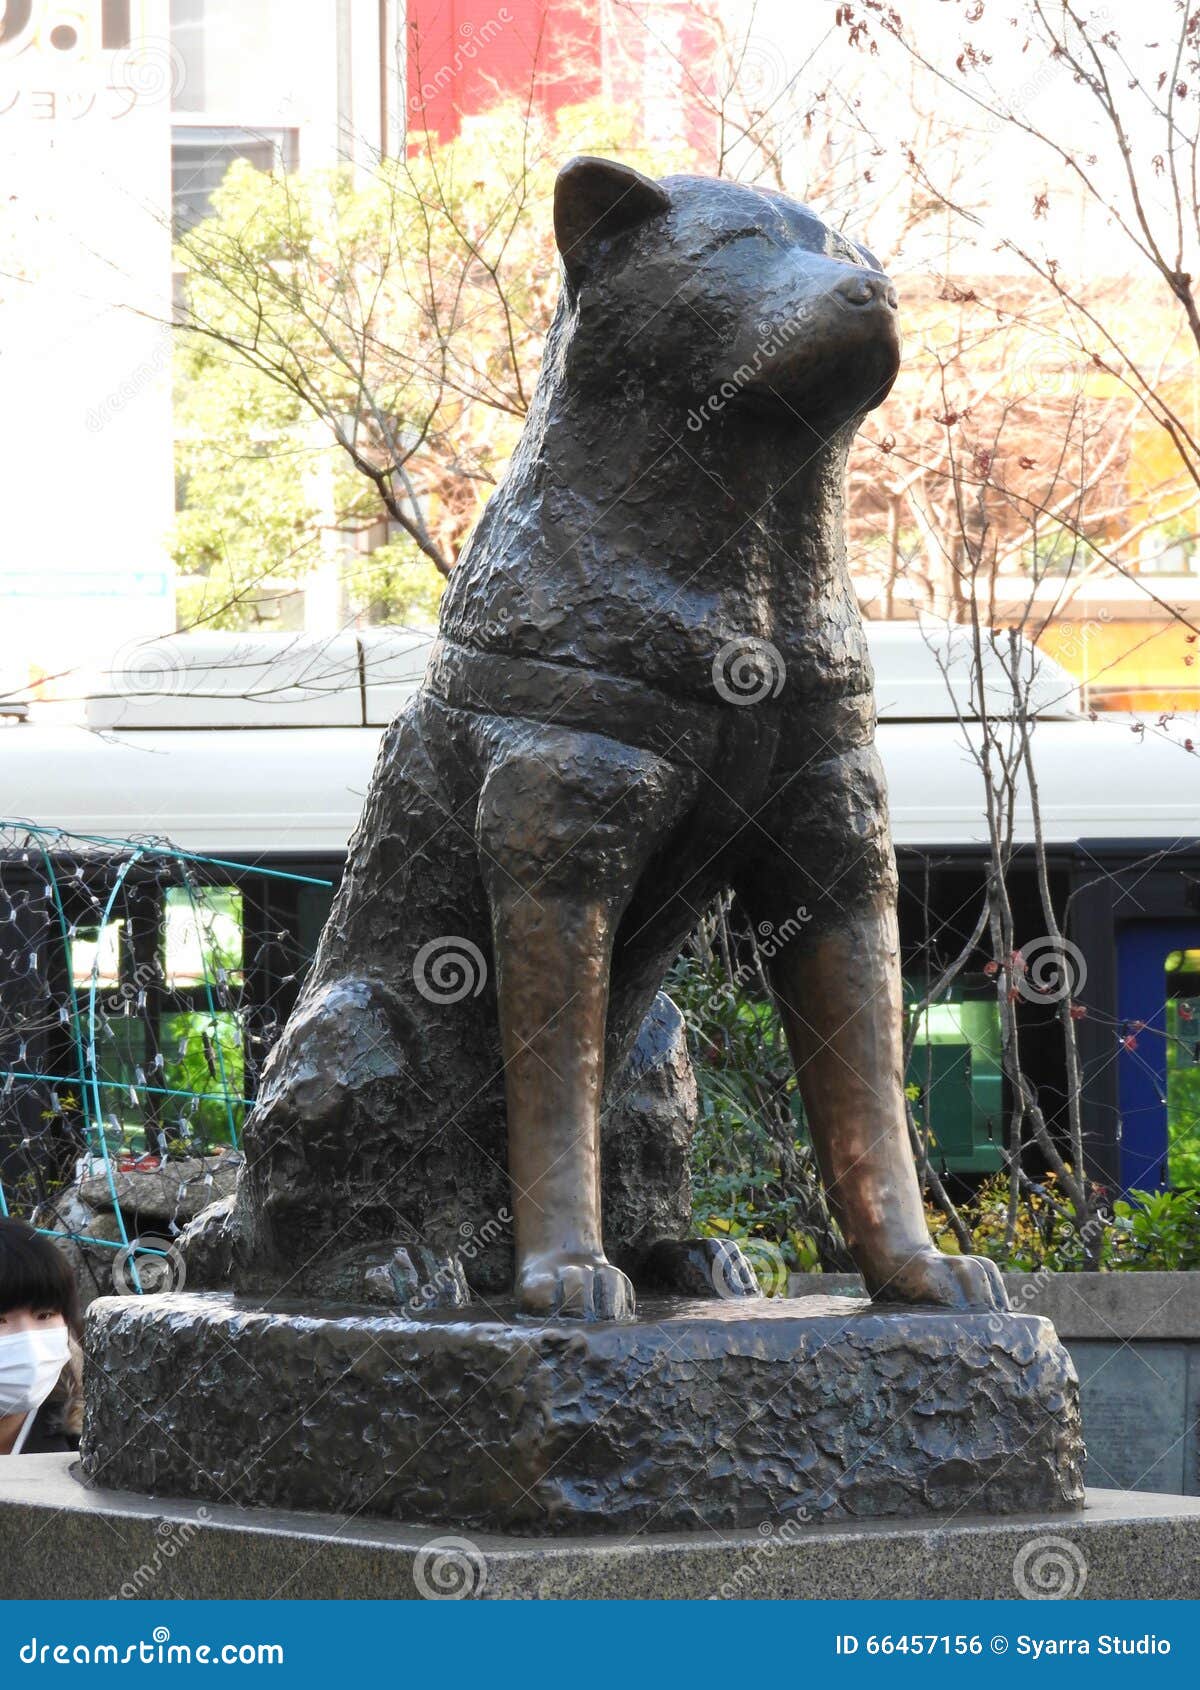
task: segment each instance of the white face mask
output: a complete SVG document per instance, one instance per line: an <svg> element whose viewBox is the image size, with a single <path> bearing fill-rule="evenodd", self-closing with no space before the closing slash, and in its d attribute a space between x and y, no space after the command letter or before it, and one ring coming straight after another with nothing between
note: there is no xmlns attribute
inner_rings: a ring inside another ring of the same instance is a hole
<svg viewBox="0 0 1200 1690"><path fill-rule="evenodd" d="M69 1357L68 1334L65 1327L50 1327L0 1336L0 1416L29 1413L39 1408L53 1389Z"/></svg>

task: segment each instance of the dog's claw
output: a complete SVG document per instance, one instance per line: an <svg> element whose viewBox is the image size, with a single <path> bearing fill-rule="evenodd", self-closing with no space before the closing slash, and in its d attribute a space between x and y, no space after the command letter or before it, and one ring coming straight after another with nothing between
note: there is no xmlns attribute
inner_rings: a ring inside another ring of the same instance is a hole
<svg viewBox="0 0 1200 1690"><path fill-rule="evenodd" d="M702 1237L679 1240L660 1240L649 1249L644 1265L645 1285L655 1290L681 1296L709 1299L715 1295L724 1298L758 1297L762 1294L752 1266L735 1240Z"/></svg>
<svg viewBox="0 0 1200 1690"><path fill-rule="evenodd" d="M995 1263L983 1257L946 1255L931 1246L905 1259L877 1283L867 1285L875 1301L939 1305L963 1309L981 1309L1006 1312L1010 1307L1002 1276Z"/></svg>
<svg viewBox="0 0 1200 1690"><path fill-rule="evenodd" d="M602 1257L590 1258L568 1257L557 1261L538 1258L519 1268L515 1288L517 1305L520 1312L532 1315L589 1320L628 1320L634 1317L636 1305L632 1286L626 1275Z"/></svg>

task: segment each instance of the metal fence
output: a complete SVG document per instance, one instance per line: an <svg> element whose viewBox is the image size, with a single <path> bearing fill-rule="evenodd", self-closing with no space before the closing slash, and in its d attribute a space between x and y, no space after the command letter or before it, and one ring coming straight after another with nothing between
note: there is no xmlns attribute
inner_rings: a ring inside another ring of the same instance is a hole
<svg viewBox="0 0 1200 1690"><path fill-rule="evenodd" d="M145 1290L171 1239L207 1199L231 1187L240 1157L240 1131L263 1061L292 1003L330 892L329 880L189 853L161 839L118 839L74 834L21 821L0 821L0 1213L21 1215L44 1231L71 1239L89 1259L108 1251L120 1265L119 1289Z"/></svg>

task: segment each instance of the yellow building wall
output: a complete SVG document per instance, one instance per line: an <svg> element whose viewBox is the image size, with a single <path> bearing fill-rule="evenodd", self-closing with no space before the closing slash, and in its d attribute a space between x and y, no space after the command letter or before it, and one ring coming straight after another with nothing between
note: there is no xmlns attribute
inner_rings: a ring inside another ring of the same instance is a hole
<svg viewBox="0 0 1200 1690"><path fill-rule="evenodd" d="M1046 629L1037 643L1085 686L1085 703L1094 708L1138 711L1192 711L1200 708L1200 643L1190 639L1187 628L1174 621L1164 624L1112 619L1103 621L1059 622Z"/></svg>

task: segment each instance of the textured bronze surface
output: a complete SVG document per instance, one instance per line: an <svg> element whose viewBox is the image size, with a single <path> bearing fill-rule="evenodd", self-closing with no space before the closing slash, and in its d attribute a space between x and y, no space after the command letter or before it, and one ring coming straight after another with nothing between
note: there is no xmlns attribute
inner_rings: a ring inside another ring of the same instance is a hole
<svg viewBox="0 0 1200 1690"><path fill-rule="evenodd" d="M222 1297L185 1294L156 1299L104 1299L91 1306L87 1335L90 1379L82 1465L92 1483L151 1492L528 1533L665 1531L858 1517L1067 1511L1083 1503L1076 1372L1048 1322L1035 1316L872 1307L847 1299L646 1302L633 1323L538 1322L479 1307L411 1321L390 1313L310 1307L264 1308Z"/></svg>
<svg viewBox="0 0 1200 1690"><path fill-rule="evenodd" d="M940 1255L928 1236L905 1124L894 875L866 646L844 556L842 507L845 454L863 415L887 395L900 360L895 291L874 257L781 193L689 176L653 182L619 163L577 158L560 172L553 209L564 277L532 408L510 466L453 573L425 686L386 734L341 886L301 999L269 1062L246 1136L247 1164L231 1214L206 1216L185 1241L193 1284L234 1281L243 1291L381 1298L412 1281L417 1259L453 1268L464 1226L484 1242L463 1267L468 1284L488 1295L514 1288L524 1311L628 1319L647 1248L687 1236L686 1123L666 1127L661 1153L624 1116L624 1095L654 1073L660 1119L687 1088L681 1067L647 1062L656 992L700 910L719 889L734 887L759 929L785 935L771 966L819 1160L850 1249L874 1296L965 1307L1004 1306L1002 1283L990 1263ZM619 1163L620 1211L602 1215L602 1167ZM658 1252L694 1279L695 1253Z"/></svg>

